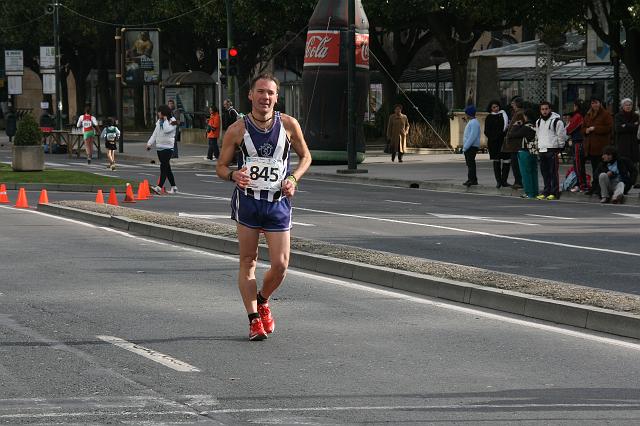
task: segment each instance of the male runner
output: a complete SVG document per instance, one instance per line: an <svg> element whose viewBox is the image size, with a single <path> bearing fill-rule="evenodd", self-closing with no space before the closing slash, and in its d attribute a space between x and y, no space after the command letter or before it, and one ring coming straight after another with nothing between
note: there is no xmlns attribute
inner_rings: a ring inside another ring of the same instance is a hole
<svg viewBox="0 0 640 426"><path fill-rule="evenodd" d="M299 124L295 118L273 110L278 98L279 81L270 74L261 74L252 80L248 97L252 106L251 114L230 125L225 135L216 171L220 178L234 182L236 186L232 198L232 217L237 223L240 262L238 283L243 302L250 321L249 340L264 340L274 329L275 325L268 303L269 298L283 281L288 266L290 249L291 209L290 199L294 196L298 182L311 164L311 157ZM270 269L265 273L261 290L257 291L255 272L257 260L259 235L261 231L265 234L269 251ZM291 148L300 157L296 171L291 172L290 159ZM237 171L229 167L237 148L241 151Z"/></svg>

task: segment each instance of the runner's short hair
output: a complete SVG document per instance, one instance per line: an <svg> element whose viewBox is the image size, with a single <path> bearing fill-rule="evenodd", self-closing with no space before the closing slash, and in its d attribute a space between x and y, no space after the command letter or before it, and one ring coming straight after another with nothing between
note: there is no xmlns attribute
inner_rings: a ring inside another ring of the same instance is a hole
<svg viewBox="0 0 640 426"><path fill-rule="evenodd" d="M280 87L280 83L279 81L273 74L269 73L261 73L256 76L251 80L251 84L250 89L253 90L257 81L264 79L273 81L276 85L277 89L278 92Z"/></svg>

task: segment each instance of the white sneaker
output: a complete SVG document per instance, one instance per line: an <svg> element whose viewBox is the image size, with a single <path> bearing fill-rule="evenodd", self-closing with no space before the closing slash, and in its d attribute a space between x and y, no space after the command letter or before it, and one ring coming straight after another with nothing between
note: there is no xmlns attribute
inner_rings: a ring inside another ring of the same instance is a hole
<svg viewBox="0 0 640 426"><path fill-rule="evenodd" d="M151 186L151 190L157 194L161 194L162 192L162 188L157 185L152 187Z"/></svg>
<svg viewBox="0 0 640 426"><path fill-rule="evenodd" d="M178 192L178 190L177 186L172 186L170 190L168 191L167 192L167 193L172 194L174 194Z"/></svg>

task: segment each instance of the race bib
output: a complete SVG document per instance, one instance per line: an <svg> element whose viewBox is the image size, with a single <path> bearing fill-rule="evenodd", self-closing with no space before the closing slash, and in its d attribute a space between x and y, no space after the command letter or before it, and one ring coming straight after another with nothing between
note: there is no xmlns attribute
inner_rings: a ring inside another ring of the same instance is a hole
<svg viewBox="0 0 640 426"><path fill-rule="evenodd" d="M116 133L107 133L106 137L107 141L112 142L116 140Z"/></svg>
<svg viewBox="0 0 640 426"><path fill-rule="evenodd" d="M254 190L279 190L285 174L285 169L283 161L272 158L264 157L247 157L246 162L247 172L250 178L250 183L248 187Z"/></svg>
<svg viewBox="0 0 640 426"><path fill-rule="evenodd" d="M92 121L90 120L83 120L82 123L83 128L88 128L92 127Z"/></svg>

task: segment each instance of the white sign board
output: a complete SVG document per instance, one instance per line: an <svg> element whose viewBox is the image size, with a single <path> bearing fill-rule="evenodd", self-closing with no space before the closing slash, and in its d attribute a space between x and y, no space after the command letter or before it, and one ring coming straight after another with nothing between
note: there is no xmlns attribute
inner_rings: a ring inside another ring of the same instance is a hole
<svg viewBox="0 0 640 426"><path fill-rule="evenodd" d="M597 33L593 30L591 26L587 26L586 49L586 61L588 65L611 64L610 47L608 44L601 40Z"/></svg>
<svg viewBox="0 0 640 426"><path fill-rule="evenodd" d="M41 70L44 69L55 69L55 48L52 46L40 46L40 66Z"/></svg>
<svg viewBox="0 0 640 426"><path fill-rule="evenodd" d="M55 74L43 74L42 76L43 94L55 94L56 92L55 81Z"/></svg>
<svg viewBox="0 0 640 426"><path fill-rule="evenodd" d="M23 50L5 50L5 70L7 75L22 75L24 71Z"/></svg>
<svg viewBox="0 0 640 426"><path fill-rule="evenodd" d="M22 93L22 76L18 75L9 75L8 77L7 75L8 85L8 95L21 95Z"/></svg>

